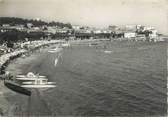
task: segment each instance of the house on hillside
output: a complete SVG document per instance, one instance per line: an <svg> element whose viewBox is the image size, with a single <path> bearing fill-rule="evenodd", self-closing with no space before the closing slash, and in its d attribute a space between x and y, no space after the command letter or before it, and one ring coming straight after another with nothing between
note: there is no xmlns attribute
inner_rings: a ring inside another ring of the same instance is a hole
<svg viewBox="0 0 168 117"><path fill-rule="evenodd" d="M3 24L2 27L7 28L11 27L10 26L9 24Z"/></svg>
<svg viewBox="0 0 168 117"><path fill-rule="evenodd" d="M80 30L81 26L77 25L73 25L72 28L75 30Z"/></svg>
<svg viewBox="0 0 168 117"><path fill-rule="evenodd" d="M33 27L33 24L31 23L27 23L26 25L29 29Z"/></svg>

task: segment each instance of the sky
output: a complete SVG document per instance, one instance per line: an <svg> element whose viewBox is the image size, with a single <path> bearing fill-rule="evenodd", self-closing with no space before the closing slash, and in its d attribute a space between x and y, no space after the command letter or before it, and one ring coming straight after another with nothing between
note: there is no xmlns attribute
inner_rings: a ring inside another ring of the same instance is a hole
<svg viewBox="0 0 168 117"><path fill-rule="evenodd" d="M39 18L46 21L58 21L66 23L70 23L74 25L83 25L99 27L106 27L110 25L116 25L137 24L150 25L156 27L159 31L159 32L168 34L168 0L0 0L0 16L4 16L17 17L33 19L35 18Z"/></svg>

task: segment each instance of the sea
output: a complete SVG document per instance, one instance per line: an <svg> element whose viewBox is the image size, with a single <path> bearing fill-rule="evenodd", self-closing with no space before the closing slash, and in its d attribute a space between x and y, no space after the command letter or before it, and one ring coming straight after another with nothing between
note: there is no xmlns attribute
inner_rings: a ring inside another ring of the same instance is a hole
<svg viewBox="0 0 168 117"><path fill-rule="evenodd" d="M82 43L72 43L70 47L64 47L62 51L58 53L50 53L49 50L56 47L56 45L40 49L12 61L8 66L6 70L10 72L14 77L18 74L27 74L28 72L32 72L36 74L45 75L52 82L56 82L57 87L45 89L29 89L33 92L30 97L11 91L4 94L9 105L9 112L16 116L93 116L103 116L126 117L159 117L166 116L167 110L167 44L162 42L152 43L154 42L144 42L114 41L113 42L107 41L101 41L98 43L94 44L94 42Z"/></svg>

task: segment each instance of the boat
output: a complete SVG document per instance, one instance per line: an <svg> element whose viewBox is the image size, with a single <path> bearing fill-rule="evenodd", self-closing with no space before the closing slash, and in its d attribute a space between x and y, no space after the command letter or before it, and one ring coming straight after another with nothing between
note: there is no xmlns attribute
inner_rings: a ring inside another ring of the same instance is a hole
<svg viewBox="0 0 168 117"><path fill-rule="evenodd" d="M111 51L106 50L106 51L103 52L109 54L113 52Z"/></svg>
<svg viewBox="0 0 168 117"><path fill-rule="evenodd" d="M89 43L89 46L94 46L98 45L98 43Z"/></svg>
<svg viewBox="0 0 168 117"><path fill-rule="evenodd" d="M47 52L51 53L55 53L59 52L63 50L63 48L57 47L53 49L51 49Z"/></svg>
<svg viewBox="0 0 168 117"><path fill-rule="evenodd" d="M34 73L30 72L26 75L17 75L16 80L22 81L21 82L21 87L26 88L51 88L56 87L55 82L48 82L48 78L47 80L46 76L40 76L39 74L35 75Z"/></svg>
<svg viewBox="0 0 168 117"><path fill-rule="evenodd" d="M63 48L64 47L70 47L70 43L69 42L61 44Z"/></svg>
<svg viewBox="0 0 168 117"><path fill-rule="evenodd" d="M20 80L25 81L23 80L28 81L26 80L33 81L37 79L37 78L28 78L24 77L26 78L16 78L16 80ZM45 78L38 78L40 79L47 79Z"/></svg>
<svg viewBox="0 0 168 117"><path fill-rule="evenodd" d="M55 82L48 82L48 79L35 79L37 80L27 82L23 82L21 86L21 87L26 88L52 88L56 87L55 83L56 84Z"/></svg>
<svg viewBox="0 0 168 117"><path fill-rule="evenodd" d="M22 82L22 84L27 85L31 85L36 83L33 82ZM54 82L48 82L46 83L42 83L45 84L57 84Z"/></svg>
<svg viewBox="0 0 168 117"><path fill-rule="evenodd" d="M29 91L29 90L22 87L18 84L13 81L7 80L5 80L4 83L5 86L10 89L18 93L23 94L27 96L31 96L31 91Z"/></svg>
<svg viewBox="0 0 168 117"><path fill-rule="evenodd" d="M22 85L23 88L53 88L57 86L54 85Z"/></svg>
<svg viewBox="0 0 168 117"><path fill-rule="evenodd" d="M56 67L58 62L58 58L56 58L54 62L55 67Z"/></svg>
<svg viewBox="0 0 168 117"><path fill-rule="evenodd" d="M38 78L42 79L46 79L46 76L40 76L39 74L35 75L34 73L30 72L26 75L17 75L16 78L18 80L36 80Z"/></svg>

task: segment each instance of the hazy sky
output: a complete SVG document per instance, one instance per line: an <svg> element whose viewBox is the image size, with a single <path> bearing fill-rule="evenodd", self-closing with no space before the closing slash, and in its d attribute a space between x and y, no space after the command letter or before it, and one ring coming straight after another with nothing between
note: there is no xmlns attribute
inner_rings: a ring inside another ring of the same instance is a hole
<svg viewBox="0 0 168 117"><path fill-rule="evenodd" d="M164 33L168 33L168 0L0 0L0 16L10 16L28 18L40 18L43 20L47 20L51 21L52 20L64 22L69 22L73 24L76 24L92 26L103 27L110 25L114 25L137 24L154 25L159 31Z"/></svg>

